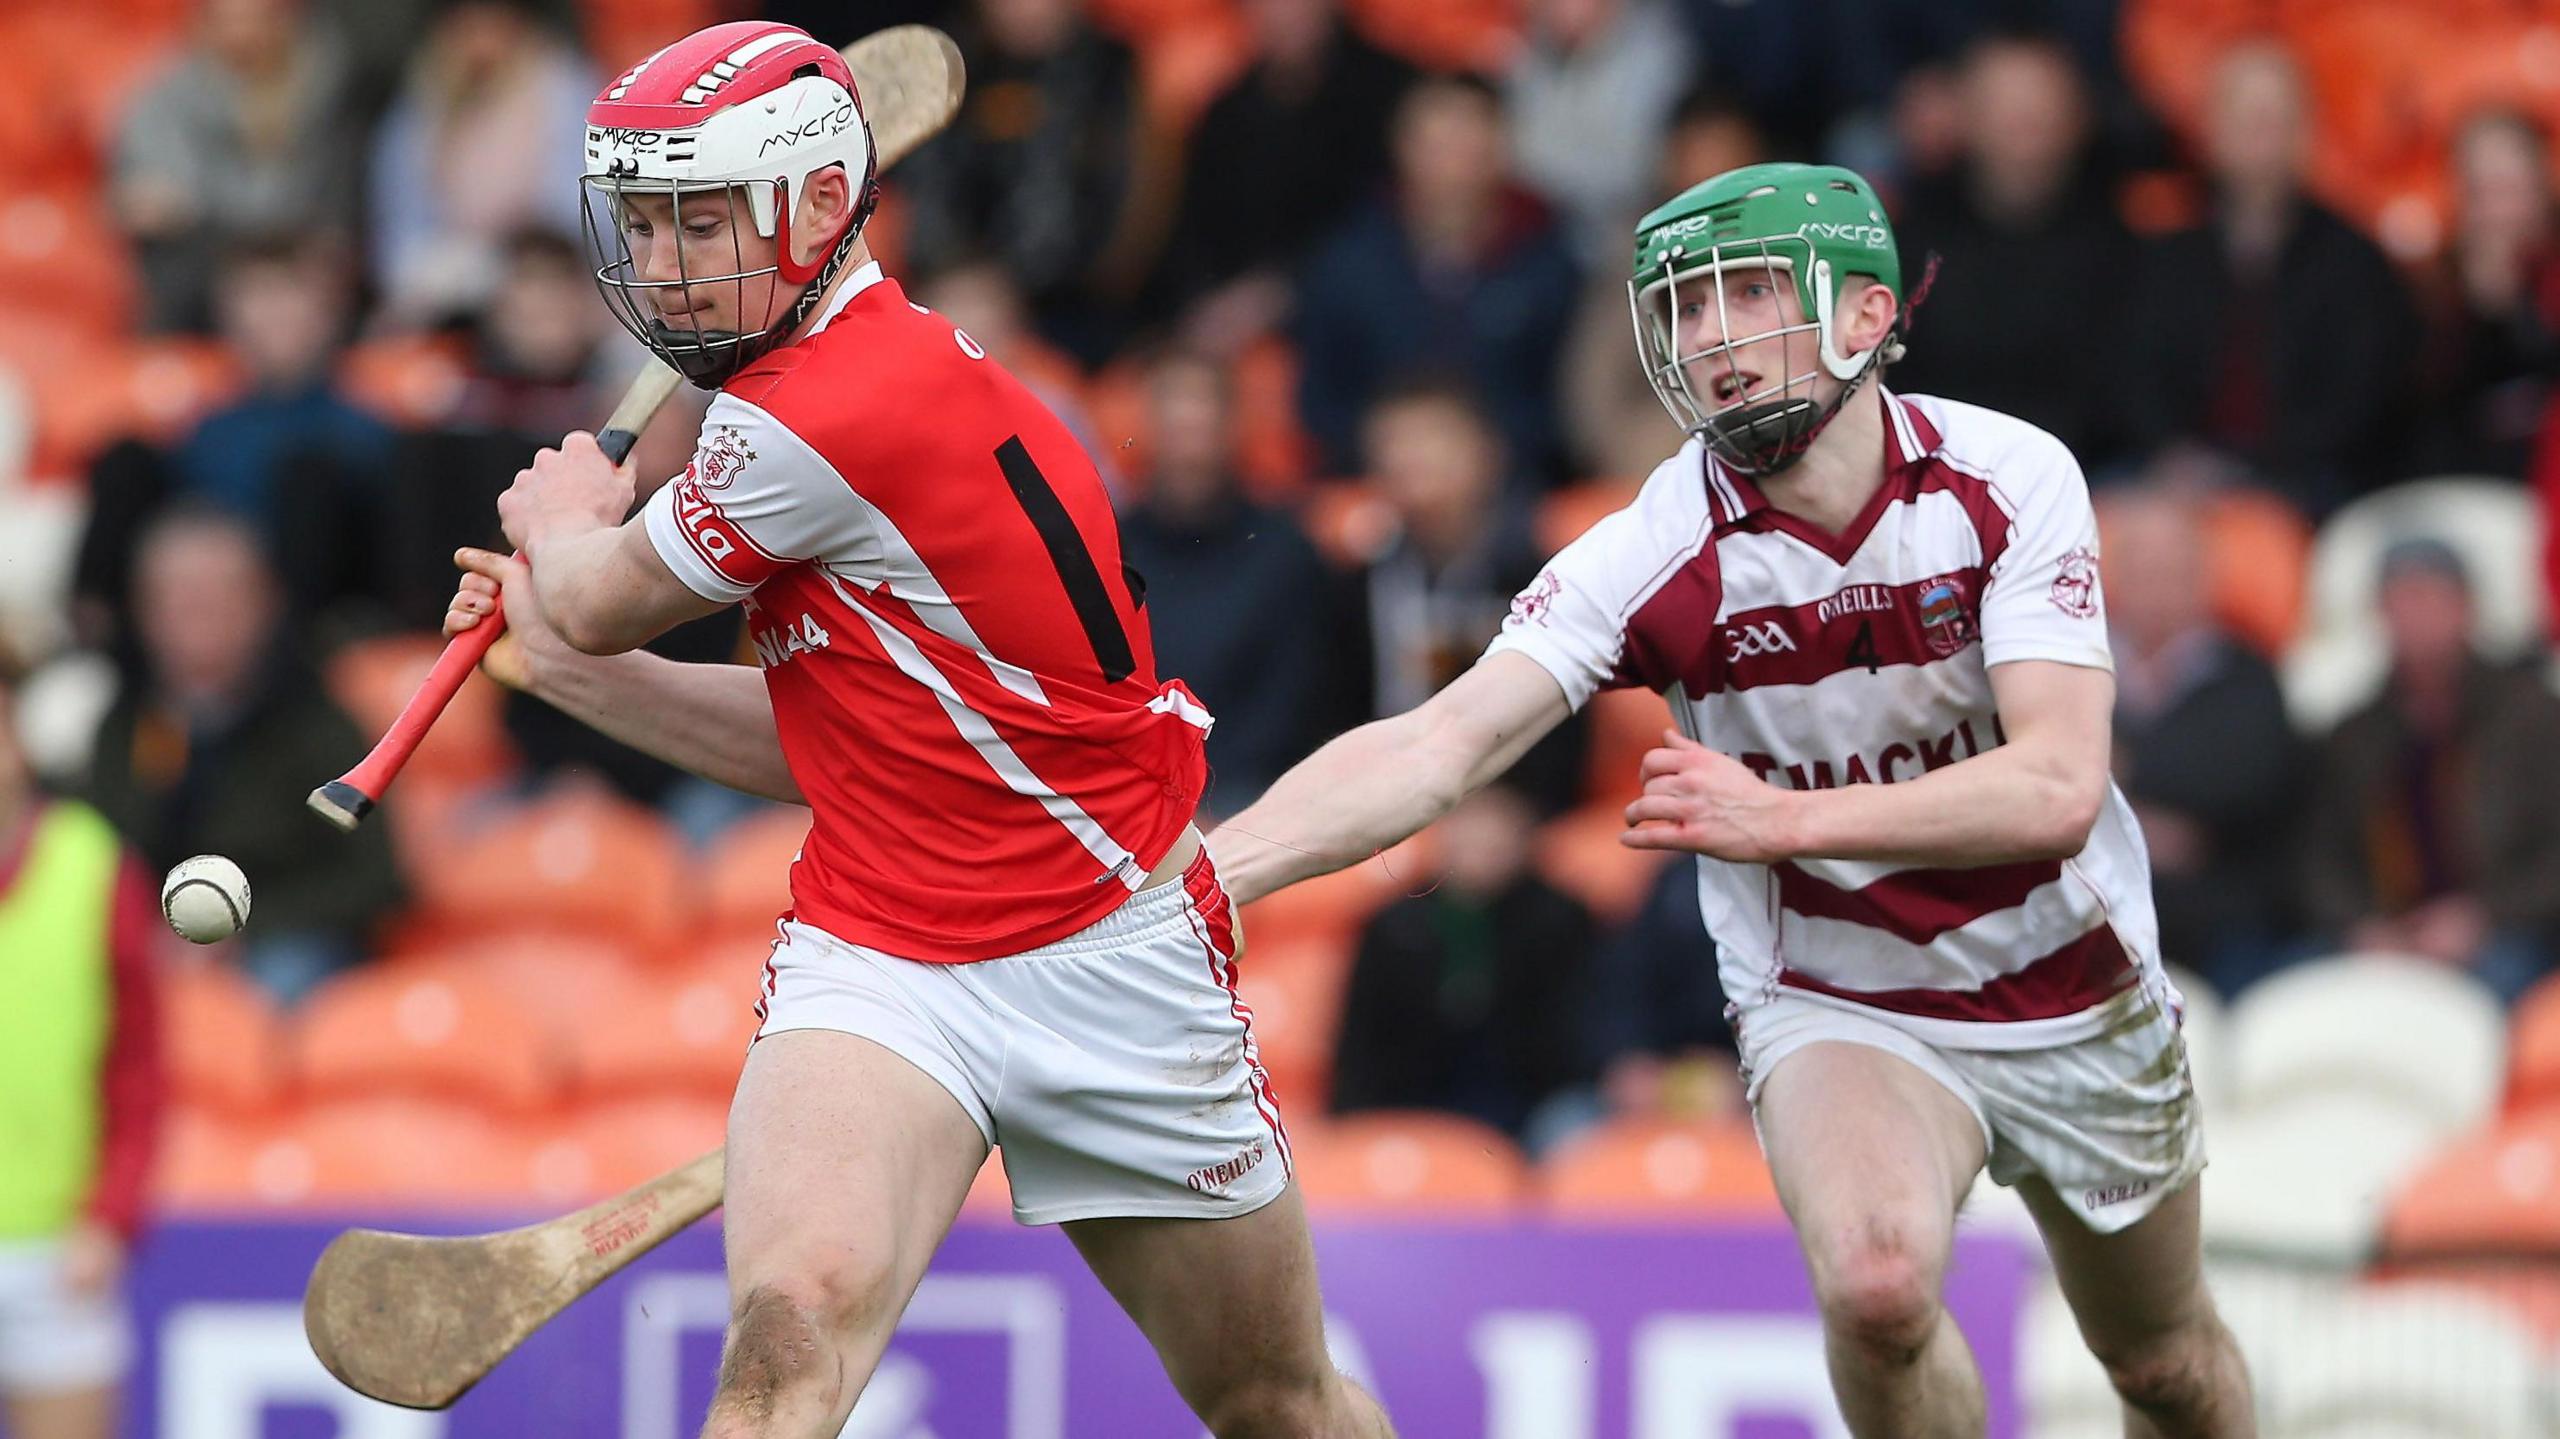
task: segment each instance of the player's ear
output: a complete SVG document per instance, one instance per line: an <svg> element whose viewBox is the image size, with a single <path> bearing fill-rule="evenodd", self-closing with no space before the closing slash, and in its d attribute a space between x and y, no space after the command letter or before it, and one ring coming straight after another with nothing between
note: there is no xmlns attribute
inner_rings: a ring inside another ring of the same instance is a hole
<svg viewBox="0 0 2560 1439"><path fill-rule="evenodd" d="M851 217L853 202L852 185L842 165L828 165L806 176L796 203L791 231L794 262L803 266L813 265L831 251Z"/></svg>
<svg viewBox="0 0 2560 1439"><path fill-rule="evenodd" d="M1890 288L1868 275L1850 275L1845 282L1846 292L1837 306L1844 320L1839 337L1840 348L1846 355L1862 353L1889 338L1899 311L1899 302Z"/></svg>

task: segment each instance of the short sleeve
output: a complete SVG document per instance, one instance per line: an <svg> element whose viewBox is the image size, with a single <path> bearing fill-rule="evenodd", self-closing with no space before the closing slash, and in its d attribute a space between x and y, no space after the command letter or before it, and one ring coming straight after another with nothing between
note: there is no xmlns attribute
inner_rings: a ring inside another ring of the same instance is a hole
<svg viewBox="0 0 2560 1439"><path fill-rule="evenodd" d="M833 466L771 412L725 393L716 397L705 416L695 454L683 472L652 495L644 510L645 528L659 556L695 593L714 601L740 601L778 572L805 560L842 558L859 548L868 529L869 508Z"/></svg>
<svg viewBox="0 0 2560 1439"><path fill-rule="evenodd" d="M1561 552L1513 600L1508 617L1485 653L1517 652L1535 661L1553 676L1577 711L1601 690L1651 682L1626 664L1630 620L1685 556L1665 556L1638 508L1612 513Z"/></svg>
<svg viewBox="0 0 2560 1439"><path fill-rule="evenodd" d="M2006 543L1991 566L1980 611L1985 664L1992 665L2033 659L2113 670L2099 571L2099 540L2087 486L2076 461L2060 443L2045 436L2045 443L2022 450L1994 479L2010 520Z"/></svg>

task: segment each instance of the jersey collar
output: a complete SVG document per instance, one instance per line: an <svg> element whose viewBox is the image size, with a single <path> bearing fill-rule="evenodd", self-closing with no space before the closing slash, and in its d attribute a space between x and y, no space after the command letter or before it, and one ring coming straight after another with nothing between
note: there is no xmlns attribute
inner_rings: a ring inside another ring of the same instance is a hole
<svg viewBox="0 0 2560 1439"><path fill-rule="evenodd" d="M1869 510L1878 509L1894 495L1906 493L1906 485L1931 454L1931 441L1920 429L1925 422L1908 402L1879 384L1878 393L1886 420L1884 482ZM1698 444L1715 525L1719 532L1741 527L1755 516L1771 509L1771 502L1749 477L1733 471L1702 444ZM1791 519L1781 512L1774 518Z"/></svg>
<svg viewBox="0 0 2560 1439"><path fill-rule="evenodd" d="M885 278L880 262L875 259L865 263L847 275L834 294L820 310L815 322L807 332L812 335L821 332L843 311L856 296Z"/></svg>

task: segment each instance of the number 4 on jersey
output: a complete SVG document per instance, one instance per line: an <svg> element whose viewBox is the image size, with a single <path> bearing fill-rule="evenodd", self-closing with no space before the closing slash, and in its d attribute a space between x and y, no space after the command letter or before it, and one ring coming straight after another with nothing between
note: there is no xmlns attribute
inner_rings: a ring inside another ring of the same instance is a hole
<svg viewBox="0 0 2560 1439"><path fill-rule="evenodd" d="M1880 657L1875 647L1871 620L1862 620L1847 650L1846 659L1850 666L1863 666L1869 674L1877 673L1880 667Z"/></svg>

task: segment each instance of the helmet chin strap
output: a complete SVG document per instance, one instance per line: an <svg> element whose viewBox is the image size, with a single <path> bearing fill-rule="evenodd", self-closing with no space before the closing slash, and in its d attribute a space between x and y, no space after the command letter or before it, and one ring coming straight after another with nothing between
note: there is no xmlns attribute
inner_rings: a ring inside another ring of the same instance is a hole
<svg viewBox="0 0 2560 1439"><path fill-rule="evenodd" d="M700 388L717 389L730 378L797 332L814 312L848 260L879 198L877 179L865 182L863 193L849 223L828 256L802 288L790 310L777 322L751 337L734 330L684 330L668 326L662 317L653 316L650 327L657 351L690 382Z"/></svg>

